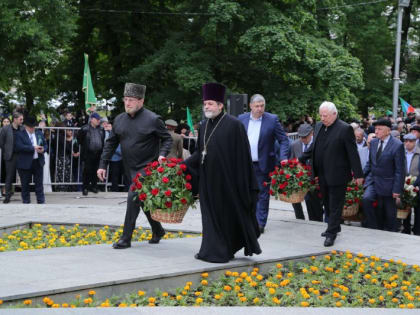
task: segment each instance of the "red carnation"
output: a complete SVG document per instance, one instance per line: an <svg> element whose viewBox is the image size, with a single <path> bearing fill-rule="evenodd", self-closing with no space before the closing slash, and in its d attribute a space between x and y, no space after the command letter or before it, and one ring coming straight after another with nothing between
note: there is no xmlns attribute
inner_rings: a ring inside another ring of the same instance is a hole
<svg viewBox="0 0 420 315"><path fill-rule="evenodd" d="M165 191L165 195L168 197L170 197L172 193L171 190L167 189L169 190Z"/></svg>
<svg viewBox="0 0 420 315"><path fill-rule="evenodd" d="M185 164L180 164L180 167L182 171L186 171L187 167Z"/></svg>
<svg viewBox="0 0 420 315"><path fill-rule="evenodd" d="M146 176L151 176L152 174L153 173L149 170L146 170Z"/></svg>
<svg viewBox="0 0 420 315"><path fill-rule="evenodd" d="M276 179L273 178L271 181L271 184L274 185L276 184ZM266 185L267 185L267 184L266 183Z"/></svg>
<svg viewBox="0 0 420 315"><path fill-rule="evenodd" d="M192 176L189 174L188 173L185 177L186 180L189 181L192 179Z"/></svg>
<svg viewBox="0 0 420 315"><path fill-rule="evenodd" d="M159 193L159 189L157 188L155 188L151 190L151 194L155 196Z"/></svg>
<svg viewBox="0 0 420 315"><path fill-rule="evenodd" d="M136 187L137 189L141 189L142 187L142 183L139 181L136 182Z"/></svg>
<svg viewBox="0 0 420 315"><path fill-rule="evenodd" d="M268 183L267 185L267 182L263 182L263 186L266 187L267 187Z"/></svg>
<svg viewBox="0 0 420 315"><path fill-rule="evenodd" d="M133 184L130 188L130 191L134 191L136 188Z"/></svg>
<svg viewBox="0 0 420 315"><path fill-rule="evenodd" d="M351 200L347 200L347 202L349 205L353 204L353 201Z"/></svg>
<svg viewBox="0 0 420 315"><path fill-rule="evenodd" d="M166 203L165 201L165 205L167 208L171 208L172 206L172 202L171 201L167 201Z"/></svg>
<svg viewBox="0 0 420 315"><path fill-rule="evenodd" d="M187 190L191 190L192 189L192 185L190 183L186 183L185 186Z"/></svg>
<svg viewBox="0 0 420 315"><path fill-rule="evenodd" d="M159 173L163 173L164 172L164 168L162 167L158 167L157 170Z"/></svg>
<svg viewBox="0 0 420 315"><path fill-rule="evenodd" d="M409 178L407 178L406 183L408 186L411 182L411 179Z"/></svg>
<svg viewBox="0 0 420 315"><path fill-rule="evenodd" d="M347 187L347 191L352 191L352 188L351 187Z"/></svg>
<svg viewBox="0 0 420 315"><path fill-rule="evenodd" d="M155 168L159 165L158 161L153 161L155 162L151 163L151 165L154 169Z"/></svg>
<svg viewBox="0 0 420 315"><path fill-rule="evenodd" d="M164 177L162 179L163 184L164 183L169 183L170 180L168 179L170 178Z"/></svg>
<svg viewBox="0 0 420 315"><path fill-rule="evenodd" d="M282 167L285 167L287 165L287 161L282 161L281 164Z"/></svg>
<svg viewBox="0 0 420 315"><path fill-rule="evenodd" d="M166 165L170 168L172 168L176 166L176 163L170 163Z"/></svg>
<svg viewBox="0 0 420 315"><path fill-rule="evenodd" d="M355 191L358 191L359 189L358 185L357 187L356 185L354 188Z"/></svg>
<svg viewBox="0 0 420 315"><path fill-rule="evenodd" d="M285 178L286 176L286 179L290 179L291 175L290 177L290 174L286 174Z"/></svg>
<svg viewBox="0 0 420 315"><path fill-rule="evenodd" d="M169 158L169 161L176 164L178 161L178 159L174 158Z"/></svg>
<svg viewBox="0 0 420 315"><path fill-rule="evenodd" d="M279 173L279 175L283 175L284 174L284 170L280 170Z"/></svg>
<svg viewBox="0 0 420 315"><path fill-rule="evenodd" d="M354 202L355 200L355 203L359 203L360 199L359 201L359 198L355 198Z"/></svg>
<svg viewBox="0 0 420 315"><path fill-rule="evenodd" d="M185 204L183 205L187 204L187 200L185 198L181 198L181 200L180 200L182 204Z"/></svg>
<svg viewBox="0 0 420 315"><path fill-rule="evenodd" d="M274 195L274 191L271 189L270 188L269 193L270 195Z"/></svg>
<svg viewBox="0 0 420 315"><path fill-rule="evenodd" d="M178 175L182 175L182 173L183 173L181 169L180 169L175 173Z"/></svg>
<svg viewBox="0 0 420 315"><path fill-rule="evenodd" d="M303 184L303 182L299 181L298 185L301 187Z"/></svg>
<svg viewBox="0 0 420 315"><path fill-rule="evenodd" d="M140 195L139 193L139 199L142 201L146 200L147 196L145 193L141 193Z"/></svg>

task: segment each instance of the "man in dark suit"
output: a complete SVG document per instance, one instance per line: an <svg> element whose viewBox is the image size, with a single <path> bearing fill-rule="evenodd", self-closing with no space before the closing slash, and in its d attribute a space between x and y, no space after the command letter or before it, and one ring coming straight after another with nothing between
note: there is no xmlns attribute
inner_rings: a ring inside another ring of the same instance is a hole
<svg viewBox="0 0 420 315"><path fill-rule="evenodd" d="M376 138L372 140L370 146L369 159L364 170L366 175L365 190L363 198L363 206L365 217L364 226L370 228L391 231L398 231L397 211L395 201L399 199L403 190L405 180L406 168L404 145L397 139L390 135L392 125L390 121L386 119L380 119L374 123ZM373 206L374 201L378 201L377 207Z"/></svg>
<svg viewBox="0 0 420 315"><path fill-rule="evenodd" d="M352 170L356 179L360 185L363 181L363 174L359 156L357 150L353 128L348 124L339 119L337 110L335 104L330 102L323 102L320 106L319 111L321 122L317 123L315 128L313 144L310 149L303 154L299 160L302 162L312 159L314 175L318 178L323 198L323 203L326 211L326 215L329 217L327 230L321 235L326 237L324 246L333 246L337 233L340 232L341 217L345 199L345 195L347 183L352 180Z"/></svg>
<svg viewBox="0 0 420 315"><path fill-rule="evenodd" d="M15 142L16 135L22 128L23 118L23 114L19 112L15 112L13 115L13 119L12 124L3 127L0 131L0 146L5 162L5 170L6 174L5 183L5 198L3 203L9 203L12 195L12 184L14 181L16 173L16 165Z"/></svg>
<svg viewBox="0 0 420 315"><path fill-rule="evenodd" d="M295 140L291 145L290 156L291 159L298 158L305 152L309 149L313 142L313 129L311 125L305 123L305 124L300 125L297 132L298 132L299 139ZM321 201L318 197L316 191L309 191L305 197L305 201L309 218L309 220L318 221L322 222L323 218L323 212L322 208ZM301 203L292 203L295 213L296 219L305 219Z"/></svg>
<svg viewBox="0 0 420 315"><path fill-rule="evenodd" d="M264 186L264 182L269 183L269 173L273 170L276 163L275 152L275 140L277 140L280 146L280 156L281 160L287 160L289 145L289 140L280 123L277 116L271 113L265 112L265 99L261 94L256 94L251 97L250 104L251 112L240 115L238 118L246 128L251 150L252 160L260 191L257 204L256 214L261 233L264 233L265 226L267 221L269 205L269 185Z"/></svg>
<svg viewBox="0 0 420 315"><path fill-rule="evenodd" d="M35 190L38 204L42 204L45 203L45 198L43 188L43 167L45 163L44 157L44 153L47 148L47 145L43 133L39 130L34 131L37 124L35 117L29 116L25 118L24 125L24 129L18 132L16 136L15 150L17 154L17 158L16 165L21 181L22 192L21 193L23 203L30 203L30 182L33 175L35 186Z"/></svg>

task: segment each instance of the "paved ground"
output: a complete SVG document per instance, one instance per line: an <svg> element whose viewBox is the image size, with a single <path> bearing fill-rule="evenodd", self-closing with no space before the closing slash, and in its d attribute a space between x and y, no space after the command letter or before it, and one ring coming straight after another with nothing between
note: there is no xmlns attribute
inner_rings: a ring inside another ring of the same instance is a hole
<svg viewBox="0 0 420 315"><path fill-rule="evenodd" d="M133 288L144 283L147 288L165 285L163 278L174 280L169 286L186 279L182 276L188 274L193 279L203 271L212 271L216 274L222 270L236 268L249 268L253 265L308 255L325 251L320 233L326 229L324 223L295 220L292 207L288 204L273 200L270 205L271 209L266 233L259 239L263 254L251 257L244 257L241 252L230 264L211 264L195 260L192 256L199 250L200 238L166 240L157 245L151 245L147 243L134 243L131 249L119 251L111 249L109 245L98 245L70 248L57 248L35 251L0 253L0 299L7 300L48 295L65 291L80 292L93 288L105 295L122 293L122 285L132 284ZM75 193L47 195L47 205L23 205L17 201L7 205L0 204L0 228L30 221L41 222L121 225L123 221L125 212L125 195L121 193L102 193L84 198ZM402 234L370 230L352 226L343 226L342 230L333 249L361 252L367 255L375 255L387 259L400 259L409 264L420 264L419 237ZM201 232L200 211L190 209L183 223L178 225L163 225L167 229ZM201 311L205 314L229 312L234 309L210 309ZM286 311L291 314L309 314L306 310L290 308ZM125 311L129 314L150 314L143 309ZM138 225L147 227L146 217L142 214L138 221ZM256 314L264 309L247 308L245 313ZM310 314L321 314L322 309L311 309ZM177 309L168 309L164 312L170 314L180 311ZM76 314L71 311L67 313L63 310L61 314ZM87 315L94 310L83 310ZM270 312L281 310L270 308ZM9 314L20 314L11 310ZM21 314L41 314L33 312ZM102 310L95 314L103 314Z"/></svg>

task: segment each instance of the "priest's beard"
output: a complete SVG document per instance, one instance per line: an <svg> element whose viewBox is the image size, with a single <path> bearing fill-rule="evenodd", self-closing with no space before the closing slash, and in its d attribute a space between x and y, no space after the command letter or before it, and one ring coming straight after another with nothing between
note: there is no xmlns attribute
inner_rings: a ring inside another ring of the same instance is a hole
<svg viewBox="0 0 420 315"><path fill-rule="evenodd" d="M218 116L221 112L221 110L212 111L208 110L204 110L204 114L206 118L211 119L212 119Z"/></svg>

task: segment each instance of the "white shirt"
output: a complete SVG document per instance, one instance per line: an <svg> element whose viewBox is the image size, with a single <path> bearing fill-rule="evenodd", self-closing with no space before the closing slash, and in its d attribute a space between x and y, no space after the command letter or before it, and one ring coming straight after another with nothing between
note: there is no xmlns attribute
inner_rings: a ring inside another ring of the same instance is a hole
<svg viewBox="0 0 420 315"><path fill-rule="evenodd" d="M406 157L407 169L406 167L407 175L410 169L411 162L414 155L414 149L410 152L406 150Z"/></svg>
<svg viewBox="0 0 420 315"><path fill-rule="evenodd" d="M30 133L26 130L27 133L31 141L33 146L37 146L37 140L35 134L35 132L31 134L32 133ZM36 150L34 150L33 160L34 159L38 159L38 154Z"/></svg>
<svg viewBox="0 0 420 315"><path fill-rule="evenodd" d="M256 119L252 117L251 113L250 116L247 133L250 145L251 151L252 161L257 163L259 159L258 154L258 146L260 131L261 130L262 116L260 118Z"/></svg>

